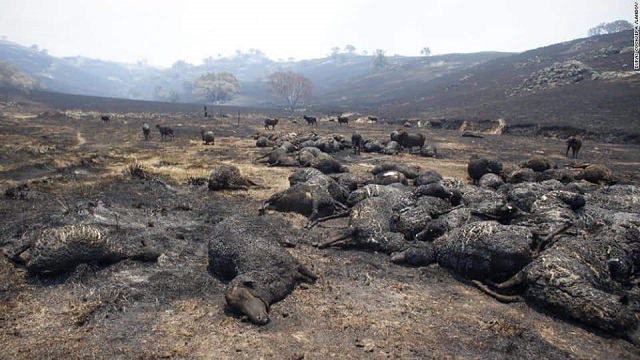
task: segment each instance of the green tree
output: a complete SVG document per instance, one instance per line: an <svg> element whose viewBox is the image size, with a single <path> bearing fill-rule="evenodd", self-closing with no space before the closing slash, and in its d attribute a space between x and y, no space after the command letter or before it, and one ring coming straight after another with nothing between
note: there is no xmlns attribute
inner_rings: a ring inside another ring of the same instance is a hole
<svg viewBox="0 0 640 360"><path fill-rule="evenodd" d="M331 53L330 55L333 60L336 61L338 60L340 51L340 48L336 46L331 48Z"/></svg>
<svg viewBox="0 0 640 360"><path fill-rule="evenodd" d="M610 34L633 29L633 25L629 22L625 20L618 20L608 23L602 23L595 27L591 28L588 32L588 36L593 36L606 34Z"/></svg>
<svg viewBox="0 0 640 360"><path fill-rule="evenodd" d="M376 49L374 54L373 61L373 65L376 70L382 70L386 68L389 64L389 62L386 56L385 55L386 51L380 49Z"/></svg>
<svg viewBox="0 0 640 360"><path fill-rule="evenodd" d="M175 72L181 74L183 74L190 70L193 66L194 65L190 64L183 60L178 60L172 65L171 69Z"/></svg>
<svg viewBox="0 0 640 360"><path fill-rule="evenodd" d="M352 44L347 44L344 49L348 54L352 55L355 51L356 50L355 46L351 45Z"/></svg>
<svg viewBox="0 0 640 360"><path fill-rule="evenodd" d="M213 73L208 73L201 76L193 82L193 94L198 97L210 102L215 103L223 101L231 100L235 94L239 92L240 86L239 82L232 73L222 72L217 74Z"/></svg>
<svg viewBox="0 0 640 360"><path fill-rule="evenodd" d="M285 100L291 113L293 113L297 104L301 101L306 101L311 98L313 90L313 82L305 76L299 73L295 73L290 71L286 72L279 71L274 73L269 76L269 82L272 93L277 96Z"/></svg>
<svg viewBox="0 0 640 360"><path fill-rule="evenodd" d="M427 57L431 55L431 51L429 47L426 47L422 48L420 53L424 56Z"/></svg>

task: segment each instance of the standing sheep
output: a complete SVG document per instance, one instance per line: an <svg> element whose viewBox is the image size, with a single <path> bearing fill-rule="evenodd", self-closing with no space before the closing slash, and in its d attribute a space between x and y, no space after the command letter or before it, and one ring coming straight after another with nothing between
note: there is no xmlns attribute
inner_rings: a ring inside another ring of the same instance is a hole
<svg viewBox="0 0 640 360"><path fill-rule="evenodd" d="M102 114L101 119L103 122L104 123L108 123L110 120L110 116L108 115L103 115Z"/></svg>
<svg viewBox="0 0 640 360"><path fill-rule="evenodd" d="M317 126L317 121L316 117L313 117L305 115L303 117L307 122L309 126L313 126L313 125Z"/></svg>
<svg viewBox="0 0 640 360"><path fill-rule="evenodd" d="M358 132L357 131L352 134L352 139L351 137L352 142L352 146L353 148L354 154L360 154L363 147L363 140L362 135Z"/></svg>
<svg viewBox="0 0 640 360"><path fill-rule="evenodd" d="M568 157L568 153L571 148L572 151L572 157L577 159L578 153L582 145L582 140L579 136L575 135L576 136L571 136L566 140L567 146L567 148L565 156L566 156Z"/></svg>
<svg viewBox="0 0 640 360"><path fill-rule="evenodd" d="M150 138L150 126L146 123L144 123L142 127L142 129L145 140L149 140Z"/></svg>
<svg viewBox="0 0 640 360"><path fill-rule="evenodd" d="M404 148L411 150L413 147L418 146L422 150L426 139L424 135L420 133L415 134L411 134L402 129L398 129L397 142Z"/></svg>
<svg viewBox="0 0 640 360"><path fill-rule="evenodd" d="M264 120L265 128L265 129L269 129L269 126L271 126L272 130L275 130L275 127L278 123L279 119L278 118L272 119L268 119L268 118Z"/></svg>
<svg viewBox="0 0 640 360"><path fill-rule="evenodd" d="M339 125L346 124L348 125L349 119L348 117L344 116L340 116L339 115L338 120Z"/></svg>
<svg viewBox="0 0 640 360"><path fill-rule="evenodd" d="M208 145L210 144L215 145L215 140L213 131L207 131L203 128L201 128L201 134L203 142L204 145Z"/></svg>
<svg viewBox="0 0 640 360"><path fill-rule="evenodd" d="M170 137L173 141L174 137L174 132L172 128L171 127L163 126L159 125L161 124L157 124L156 127L159 131L160 132L162 141L164 141L166 137Z"/></svg>

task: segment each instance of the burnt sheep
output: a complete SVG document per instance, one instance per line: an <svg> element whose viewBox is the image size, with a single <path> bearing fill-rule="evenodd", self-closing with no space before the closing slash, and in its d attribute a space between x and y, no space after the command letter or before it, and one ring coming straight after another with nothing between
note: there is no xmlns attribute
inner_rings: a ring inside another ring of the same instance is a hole
<svg viewBox="0 0 640 360"><path fill-rule="evenodd" d="M214 275L225 281L229 281L225 295L228 305L235 311L248 317L251 322L258 325L263 325L269 322L269 317L268 313L271 305L282 300L292 292L298 283L313 283L318 278L315 274L303 265L283 248L278 245L277 241L268 239L257 233L256 229L272 226L270 221L247 216L235 215L217 224L210 235L208 245L209 271Z"/></svg>

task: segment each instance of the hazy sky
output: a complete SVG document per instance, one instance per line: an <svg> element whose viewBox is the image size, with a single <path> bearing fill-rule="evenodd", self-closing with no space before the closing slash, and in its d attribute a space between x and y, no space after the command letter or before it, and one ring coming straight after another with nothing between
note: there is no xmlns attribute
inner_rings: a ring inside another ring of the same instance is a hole
<svg viewBox="0 0 640 360"><path fill-rule="evenodd" d="M633 21L633 0L535 0L531 1L503 0L434 0L379 0L204 0L159 1L154 0L0 0L0 36L24 45L36 44L58 57L79 55L113 61L133 62L147 58L150 64L167 66L180 59L199 65L206 56L229 55L237 50L260 49L273 59L293 57L299 59L325 57L334 46L354 45L358 54L363 50L385 49L388 55L418 55L422 47L429 46L434 54L491 50L506 51L520 51L586 36L588 29L600 23L621 19Z"/></svg>

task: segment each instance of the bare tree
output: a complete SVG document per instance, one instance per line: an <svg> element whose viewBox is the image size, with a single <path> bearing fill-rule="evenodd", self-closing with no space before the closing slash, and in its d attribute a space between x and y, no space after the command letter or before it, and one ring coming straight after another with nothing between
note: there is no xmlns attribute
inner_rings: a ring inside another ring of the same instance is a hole
<svg viewBox="0 0 640 360"><path fill-rule="evenodd" d="M298 102L310 99L313 89L313 84L310 79L299 73L295 73L290 71L286 72L279 71L270 75L269 80L270 87L273 94L283 99L287 102L289 110L293 113Z"/></svg>

